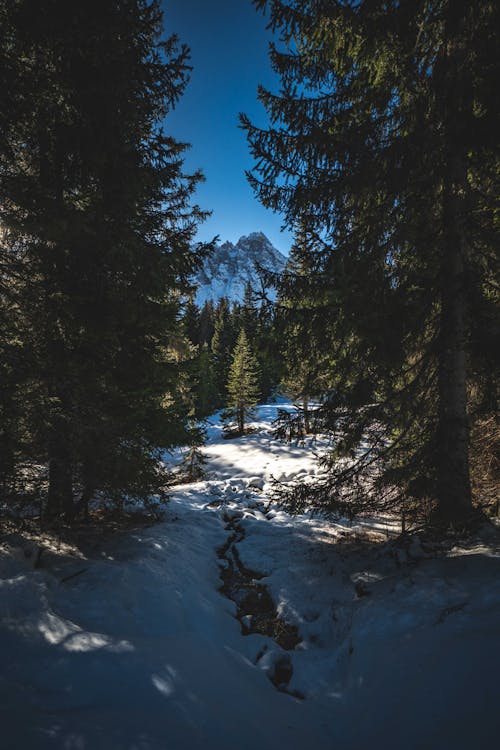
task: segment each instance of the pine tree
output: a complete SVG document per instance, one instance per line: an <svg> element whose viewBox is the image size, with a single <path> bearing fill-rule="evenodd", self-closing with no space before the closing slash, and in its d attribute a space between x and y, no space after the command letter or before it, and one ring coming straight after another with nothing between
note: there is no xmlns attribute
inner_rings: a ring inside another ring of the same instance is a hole
<svg viewBox="0 0 500 750"><path fill-rule="evenodd" d="M10 269L16 268L18 247L29 275L29 292L16 313L33 371L32 402L25 405L25 416L38 451L24 457L48 462L49 472L46 508L49 515L70 517L75 511L75 496L80 494L83 507L97 491L118 500L131 495L146 497L163 485L160 451L188 438L187 376L184 370L185 345L179 333L180 293L189 289L188 281L200 254L190 248L197 224L205 215L189 203L200 176L183 174L183 146L165 134L162 122L183 91L188 75L188 50L173 37L161 42L161 14L158 2L104 0L77 5L55 0L46 6L24 0L0 5L3 38L8 41L1 60L8 86L6 90L7 108L2 110L1 177L1 222L7 229L7 256Z"/></svg>
<svg viewBox="0 0 500 750"><path fill-rule="evenodd" d="M195 425L191 425L192 437L191 444L188 449L181 462L179 474L181 481L192 482L201 480L205 475L207 460L201 449L206 440L206 436L203 430Z"/></svg>
<svg viewBox="0 0 500 750"><path fill-rule="evenodd" d="M273 385L277 384L272 371L272 347L270 339L271 335L271 327L267 325L268 321L256 302L256 295L248 282L245 287L244 296L241 305L234 305L232 312L233 325L234 331L244 330L249 344L257 359L259 376L258 388L262 396L267 396Z"/></svg>
<svg viewBox="0 0 500 750"><path fill-rule="evenodd" d="M243 435L246 421L253 415L253 409L257 405L260 393L258 387L258 364L249 344L244 329L241 329L234 351L227 383L227 408L225 414L226 421L232 419L236 422L238 433Z"/></svg>
<svg viewBox="0 0 500 750"><path fill-rule="evenodd" d="M248 282L245 287L244 296L239 315L239 329L243 328L249 341L257 335L258 321L258 311L251 285Z"/></svg>
<svg viewBox="0 0 500 750"><path fill-rule="evenodd" d="M214 334L215 322L215 314L214 305L212 300L207 300L201 309L199 323L199 343L202 345L206 344L210 346Z"/></svg>
<svg viewBox="0 0 500 750"><path fill-rule="evenodd" d="M498 74L497 34L500 6L487 0L470 3L461 0L337 3L303 0L257 0L256 6L270 10L271 25L288 46L282 51L272 48L271 61L283 84L278 96L260 88L259 96L270 115L272 127L263 132L242 117L258 167L250 180L265 206L281 212L289 229L302 224L323 248L318 260L315 296L324 321L325 341L332 341L332 388L322 410L325 423L337 438L337 449L331 457L329 480L309 493L309 499L320 508L398 507L403 501L414 500L422 507L435 504L441 517L449 520L467 516L471 509L467 388L471 384L470 345L477 327L479 309L486 307L497 278L492 252L499 236L494 217L494 194L498 179L497 106L492 82ZM337 458L355 455L348 467ZM368 442L368 450L359 451L362 439ZM307 502L305 489L297 502Z"/></svg>
<svg viewBox="0 0 500 750"><path fill-rule="evenodd" d="M203 453L198 445L191 445L188 450L182 462L180 473L183 481L190 482L198 481L204 478L207 460Z"/></svg>
<svg viewBox="0 0 500 750"><path fill-rule="evenodd" d="M218 395L217 402L217 408L221 408L225 404L227 396L227 378L231 362L231 354L235 344L236 338L236 334L233 323L233 317L231 312L228 298L223 298L218 301L215 313L215 317L214 334L212 338L211 347L213 358L216 386Z"/></svg>
<svg viewBox="0 0 500 750"><path fill-rule="evenodd" d="M260 376L259 381L259 387L263 398L272 397L279 385L283 375L283 360L281 350L280 332L276 324L276 315L272 303L263 303L258 312L257 332L254 341L254 349L258 358Z"/></svg>
<svg viewBox="0 0 500 750"><path fill-rule="evenodd" d="M196 369L195 402L195 413L197 417L201 419L205 418L217 410L218 400L218 395L216 379L214 368L214 361L212 353L206 344L204 344L195 361Z"/></svg>
<svg viewBox="0 0 500 750"><path fill-rule="evenodd" d="M316 318L317 299L311 296L311 280L314 276L315 243L308 237L305 228L299 226L285 271L277 283L278 288L280 341L284 365L282 385L295 401L299 412L298 421L295 415L282 414L282 429L277 432L278 436L308 434L312 431L311 400L320 398L329 389L328 373L332 366L326 344L324 323Z"/></svg>

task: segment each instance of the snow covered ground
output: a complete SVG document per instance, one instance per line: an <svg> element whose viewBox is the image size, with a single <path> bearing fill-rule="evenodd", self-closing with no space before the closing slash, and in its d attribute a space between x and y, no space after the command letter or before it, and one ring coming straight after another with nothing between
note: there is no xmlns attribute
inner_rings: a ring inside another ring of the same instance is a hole
<svg viewBox="0 0 500 750"><path fill-rule="evenodd" d="M377 544L367 544L360 530L304 516L293 518L270 504L265 494L272 476L286 481L303 472L313 472L316 447L278 444L269 432L276 405L261 406L255 432L237 440L223 440L218 420L212 420L206 452L209 474L204 482L176 487L163 523L121 536L89 555L53 554L35 572L5 544L0 549L0 705L2 750L50 748L73 750L269 750L282 747L348 750L362 748L452 750L497 747L500 726L498 681L500 672L500 545L494 532L446 552L414 542L405 546L381 537ZM226 563L217 554L237 527L240 532L233 546L243 567L264 574L259 583L266 586L283 621L298 626L301 642L286 654L271 637L254 633L243 636L235 603L220 593L220 566ZM284 654L294 671L286 689L304 696L302 700L277 690L267 677Z"/></svg>

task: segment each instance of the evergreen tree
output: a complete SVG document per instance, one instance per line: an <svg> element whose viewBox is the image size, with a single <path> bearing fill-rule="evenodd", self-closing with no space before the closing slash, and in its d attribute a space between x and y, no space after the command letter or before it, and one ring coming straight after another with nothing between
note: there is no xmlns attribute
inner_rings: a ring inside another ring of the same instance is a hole
<svg viewBox="0 0 500 750"><path fill-rule="evenodd" d="M239 314L239 325L237 330L244 329L248 340L253 343L253 338L257 336L258 322L258 311L251 285L248 282L245 287L244 297Z"/></svg>
<svg viewBox="0 0 500 750"><path fill-rule="evenodd" d="M207 344L210 346L213 338L215 326L215 314L214 305L212 300L207 300L201 308L199 320L199 343L202 345Z"/></svg>
<svg viewBox="0 0 500 750"><path fill-rule="evenodd" d="M193 345L197 346L201 343L200 336L200 313L199 309L192 299L189 299L185 306L183 314L183 326L185 334L189 340Z"/></svg>
<svg viewBox="0 0 500 750"><path fill-rule="evenodd" d="M196 375L195 398L195 413L198 418L203 419L216 411L218 402L218 395L214 365L213 355L205 343L196 359Z"/></svg>
<svg viewBox="0 0 500 750"><path fill-rule="evenodd" d="M0 155L1 223L7 230L1 253L14 276L19 246L29 279L28 294L15 312L28 359L33 361L31 399L23 408L34 450L24 459L46 461L50 472L45 508L50 516L73 515L77 493L84 507L97 491L118 499L131 495L146 497L162 487L160 451L188 438L187 419L189 404L183 361L186 349L179 332L180 292L189 290L188 281L200 255L190 247L202 211L189 204L200 175L183 174L183 147L165 134L162 123L184 89L188 71L188 50L172 38L161 42L161 12L157 0L92 1L78 6L55 0L47 5L24 0L0 3L1 33L6 42L2 55L2 76L7 80Z"/></svg>
<svg viewBox="0 0 500 750"><path fill-rule="evenodd" d="M204 478L205 474L205 468L207 461L201 450L199 445L192 444L189 448L182 462L181 469L181 474L183 481L190 482L198 481Z"/></svg>
<svg viewBox="0 0 500 750"><path fill-rule="evenodd" d="M229 302L227 298L223 298L218 301L215 314L216 315L214 329L214 333L211 344L217 393L218 393L217 404L217 408L221 408L225 404L227 396L227 378L231 362L231 354L235 344L236 334L233 323Z"/></svg>
<svg viewBox="0 0 500 750"><path fill-rule="evenodd" d="M191 443L182 461L180 468L180 473L181 481L192 482L201 480L205 475L205 469L207 460L202 451L201 448L205 442L206 438L204 431L192 425L193 435Z"/></svg>
<svg viewBox="0 0 500 750"><path fill-rule="evenodd" d="M257 405L260 393L258 387L258 364L249 344L244 329L241 329L234 351L227 383L227 408L225 414L225 420L235 420L239 434L244 434L245 423L253 414L253 408Z"/></svg>
<svg viewBox="0 0 500 750"><path fill-rule="evenodd" d="M256 334L253 341L253 346L258 360L260 376L259 385L261 393L264 398L272 397L279 385L283 375L283 358L281 352L280 332L277 326L277 320L273 304L266 302L259 307Z"/></svg>
<svg viewBox="0 0 500 750"><path fill-rule="evenodd" d="M499 243L493 201L498 185L497 105L493 82L498 75L499 5L486 0L469 3L464 0L325 2L319 0L255 0L258 7L270 11L271 24L288 48L271 50L271 60L283 84L278 96L261 88L259 95L271 117L272 127L263 132L242 117L258 167L250 179L263 204L282 213L289 229L303 224L322 248L313 285L317 310L322 312L325 341L332 341L332 388L322 411L324 423L337 436L337 448L331 457L329 480L289 499L298 504L309 501L321 508L396 507L409 498L421 506L436 504L441 519L465 518L471 511L467 390L472 381L471 352L481 310L488 309L499 283L492 250ZM336 460L343 455L356 457L347 465ZM362 439L368 442L368 450L359 451Z"/></svg>
<svg viewBox="0 0 500 750"><path fill-rule="evenodd" d="M244 298L241 306L235 305L232 312L234 330L244 329L249 343L257 358L259 369L259 389L262 397L268 397L280 382L281 368L280 346L276 338L275 322L272 303L266 300L262 300L259 306L256 301L257 297L250 284L246 284ZM266 279L263 270L261 280L265 289ZM270 273L274 286L277 282L275 274Z"/></svg>
<svg viewBox="0 0 500 750"><path fill-rule="evenodd" d="M312 418L310 403L312 399L319 399L328 389L328 373L332 366L325 334L324 322L317 319L317 299L311 296L311 280L314 276L315 243L308 236L304 227L299 227L284 274L278 279L279 321L280 337L284 368L282 382L283 388L293 397L299 411L298 419L293 415L282 414L282 429L278 429L278 436L308 434L312 431Z"/></svg>

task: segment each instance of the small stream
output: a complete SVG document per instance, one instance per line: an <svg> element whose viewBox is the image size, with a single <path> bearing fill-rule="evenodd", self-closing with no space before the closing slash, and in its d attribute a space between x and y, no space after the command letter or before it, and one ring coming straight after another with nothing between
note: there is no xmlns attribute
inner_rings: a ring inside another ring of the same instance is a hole
<svg viewBox="0 0 500 750"><path fill-rule="evenodd" d="M278 646L286 652L295 649L302 641L298 628L282 619L279 614L267 587L262 582L264 574L250 569L243 564L239 555L237 546L245 537L245 532L238 519L225 514L224 519L229 536L226 542L216 551L220 560L221 593L236 603L237 609L236 617L240 622L243 635L260 634L273 639ZM304 698L299 692L289 690L288 686L293 674L293 666L290 658L285 652L282 657L276 660L272 669L268 671L268 677L278 690L285 692L297 698ZM266 646L257 656L255 663L257 664L267 651ZM265 505L259 501L256 505L262 510Z"/></svg>

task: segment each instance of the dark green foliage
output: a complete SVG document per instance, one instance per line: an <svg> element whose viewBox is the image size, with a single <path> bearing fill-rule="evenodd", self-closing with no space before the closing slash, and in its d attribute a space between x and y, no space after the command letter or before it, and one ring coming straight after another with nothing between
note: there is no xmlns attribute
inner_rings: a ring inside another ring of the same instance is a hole
<svg viewBox="0 0 500 750"><path fill-rule="evenodd" d="M287 227L304 231L312 247L306 255L311 274L291 281L291 298L312 300L310 315L296 314L296 324L304 336L313 325L327 359L322 365L329 387L320 413L323 427L336 439L326 482L285 497L295 508L310 501L316 508L341 511L411 506L421 510L437 504L441 516L452 520L470 513L468 392L477 385L491 407L496 401L499 362L492 359L493 331L487 322L498 297L498 269L494 257L498 244L498 218L494 207L498 189L498 105L493 83L499 74L498 39L500 5L487 0L470 3L464 0L327 2L320 0L257 0L256 5L269 11L272 26L286 45L284 50L271 49L271 61L283 84L279 95L260 89L259 96L271 117L271 127L264 132L242 117L258 167L249 178L264 205L282 213Z"/></svg>
<svg viewBox="0 0 500 750"><path fill-rule="evenodd" d="M192 445L188 450L181 464L180 473L183 481L190 482L198 481L204 478L205 474L205 467L207 460L203 454L199 446Z"/></svg>
<svg viewBox="0 0 500 750"><path fill-rule="evenodd" d="M200 310L191 304L186 305L183 321L185 330L196 351L191 364L195 395L195 413L198 418L203 418L225 405L227 398L227 381L237 334L240 329L244 329L258 363L259 390L263 399L271 396L280 383L283 365L278 338L274 306L267 304L257 305L253 291L247 287L243 303L231 303L226 298L219 300L215 308L213 302L207 301ZM211 350L206 346L206 336L211 330L215 331L211 340Z"/></svg>
<svg viewBox="0 0 500 750"><path fill-rule="evenodd" d="M243 302L239 310L239 314L238 318L239 328L244 330L248 340L257 335L257 332L259 320L259 312L252 289L250 284L246 284Z"/></svg>
<svg viewBox="0 0 500 750"><path fill-rule="evenodd" d="M206 344L210 346L213 338L215 327L215 311L213 302L208 299L200 310L198 340L193 342L202 345Z"/></svg>
<svg viewBox="0 0 500 750"><path fill-rule="evenodd" d="M158 2L102 0L76 4L55 0L42 4L30 0L0 1L1 71L3 94L0 153L1 259L1 303L8 313L6 330L1 331L7 394L1 407L6 417L1 471L14 492L22 479L23 464L48 464L47 515L71 517L79 507L84 511L95 493L120 501L126 496L147 497L162 490L165 482L160 460L161 450L190 439L186 419L190 406L187 375L184 370L186 347L179 334L180 294L189 290L189 277L198 262L202 248L190 248L196 227L205 214L189 204L200 175L183 174L183 146L165 134L161 123L182 93L188 77L188 50L173 37L161 42L161 14Z"/></svg>
<svg viewBox="0 0 500 750"><path fill-rule="evenodd" d="M205 468L207 460L201 449L205 442L206 438L205 432L194 425L192 427L192 435L191 444L183 458L177 476L178 481L189 482L198 481L204 478L205 474Z"/></svg>
<svg viewBox="0 0 500 750"><path fill-rule="evenodd" d="M272 304L263 304L259 310L257 327L254 336L249 339L256 354L259 365L259 388L264 399L272 398L279 386L283 371L283 360L280 348L281 342L279 329L275 310Z"/></svg>
<svg viewBox="0 0 500 750"><path fill-rule="evenodd" d="M219 396L216 379L213 356L208 346L205 343L195 360L195 378L196 382L195 389L195 413L198 418L205 418L214 412L217 407Z"/></svg>
<svg viewBox="0 0 500 750"><path fill-rule="evenodd" d="M258 306L256 296L248 284L246 288L243 302L240 308L237 323L245 332L250 345L256 356L259 367L259 389L263 398L268 398L276 388L280 381L282 362L277 339L276 316L272 305L263 300Z"/></svg>
<svg viewBox="0 0 500 750"><path fill-rule="evenodd" d="M278 430L278 434L298 437L315 431L315 410L311 411L311 401L320 399L328 389L330 383L328 376L333 364L329 347L325 338L325 322L317 319L317 298L311 295L311 285L315 277L315 246L304 230L299 230L284 273L278 281L278 319L284 366L283 388L295 401L298 414L287 416L285 412L280 419L284 430Z"/></svg>
<svg viewBox="0 0 500 750"><path fill-rule="evenodd" d="M244 329L241 329L233 354L227 384L227 408L224 415L225 422L235 421L239 435L243 434L246 422L253 414L253 409L257 405L260 394L258 384L258 364L250 346Z"/></svg>
<svg viewBox="0 0 500 750"><path fill-rule="evenodd" d="M187 338L192 344L196 346L200 344L200 311L196 304L190 299L186 304L183 313L183 326L184 332Z"/></svg>
<svg viewBox="0 0 500 750"><path fill-rule="evenodd" d="M229 302L225 297L218 301L215 312L215 316L214 333L212 339L211 345L217 397L216 408L220 408L225 404L227 396L227 377L231 362L232 352L236 341L237 331L234 326L234 321L232 316Z"/></svg>

